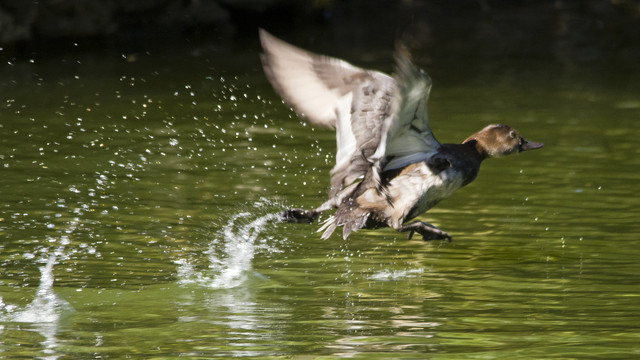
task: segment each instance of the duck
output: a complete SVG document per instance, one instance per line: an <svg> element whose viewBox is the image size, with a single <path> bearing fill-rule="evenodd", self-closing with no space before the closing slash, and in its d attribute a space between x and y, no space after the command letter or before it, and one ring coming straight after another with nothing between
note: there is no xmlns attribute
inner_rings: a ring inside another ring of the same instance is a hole
<svg viewBox="0 0 640 360"><path fill-rule="evenodd" d="M502 124L487 125L458 144L440 143L430 129L427 106L432 83L428 74L413 63L406 47L398 44L394 54L395 66L393 75L357 67L342 59L316 54L288 43L259 28L259 37L262 48L260 55L265 75L275 91L295 112L314 126L335 129L337 146L335 166L331 170L328 199L317 208L310 210L294 208L283 211L281 220L293 223L313 223L324 212L335 208L335 213L327 218L319 228L322 239L327 239L341 226L343 240L357 230L389 227L399 232L406 232L410 240L415 233L421 234L423 240L451 240L452 236L435 225L414 219L429 210L477 177L481 163L485 160L542 148L543 144L526 140L512 127Z"/></svg>

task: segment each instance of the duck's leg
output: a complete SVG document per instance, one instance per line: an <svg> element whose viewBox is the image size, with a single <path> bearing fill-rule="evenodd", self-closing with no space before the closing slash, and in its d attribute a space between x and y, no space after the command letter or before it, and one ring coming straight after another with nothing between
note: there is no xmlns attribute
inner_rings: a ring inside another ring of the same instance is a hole
<svg viewBox="0 0 640 360"><path fill-rule="evenodd" d="M408 237L410 240L415 232L422 234L423 240L434 240L447 239L450 243L452 239L450 235L437 227L431 224L424 222L417 221L404 225L398 230L404 232L409 231Z"/></svg>
<svg viewBox="0 0 640 360"><path fill-rule="evenodd" d="M337 207L339 199L335 198L331 198L319 207L313 210L305 210L297 208L293 209L289 209L282 213L282 221L292 223L313 223L319 216L321 212Z"/></svg>
<svg viewBox="0 0 640 360"><path fill-rule="evenodd" d="M282 221L292 223L312 223L316 220L320 213L314 210L305 210L295 208L297 209L289 209L285 211L281 214L282 218Z"/></svg>

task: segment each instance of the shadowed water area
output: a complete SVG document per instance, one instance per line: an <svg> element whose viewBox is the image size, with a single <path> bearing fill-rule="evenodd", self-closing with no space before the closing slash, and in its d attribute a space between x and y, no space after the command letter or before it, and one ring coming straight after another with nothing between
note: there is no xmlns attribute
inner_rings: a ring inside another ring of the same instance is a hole
<svg viewBox="0 0 640 360"><path fill-rule="evenodd" d="M425 242L388 229L358 231L345 241L338 235L322 241L316 225L279 224L276 213L290 206L311 208L324 202L335 151L334 132L309 127L280 102L262 74L257 38L230 45L186 44L163 50L129 51L116 48L83 50L82 41L55 56L5 53L0 72L0 357L62 359L93 358L214 358L237 357L304 359L358 358L473 359L590 358L627 359L640 356L640 290L638 283L640 248L638 213L640 78L634 59L570 65L549 59L470 59L448 55L416 53L416 60L434 79L429 111L432 129L441 142L459 142L488 123L508 123L530 140L546 143L542 150L484 162L477 180L421 217L453 235L453 242ZM368 52L319 49L362 66L392 71L392 49L386 45Z"/></svg>

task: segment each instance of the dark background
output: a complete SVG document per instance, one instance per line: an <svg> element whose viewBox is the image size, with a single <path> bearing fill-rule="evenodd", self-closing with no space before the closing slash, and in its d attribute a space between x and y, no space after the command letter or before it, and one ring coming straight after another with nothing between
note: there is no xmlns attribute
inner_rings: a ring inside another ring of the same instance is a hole
<svg viewBox="0 0 640 360"><path fill-rule="evenodd" d="M473 58L551 58L564 63L591 63L617 59L639 58L640 50L640 0L528 1L524 0L434 0L430 1L312 0L46 0L38 1L0 0L0 42L4 55L16 56L37 52L40 56L68 50L76 41L82 41L85 48L101 48L117 46L167 48L186 42L207 42L212 45L241 43L250 38L256 38L256 28L264 27L279 36L304 46L314 45L314 51L333 49L332 54L340 55L340 49L389 48L398 38L408 43L412 48L449 53L457 57L467 55Z"/></svg>

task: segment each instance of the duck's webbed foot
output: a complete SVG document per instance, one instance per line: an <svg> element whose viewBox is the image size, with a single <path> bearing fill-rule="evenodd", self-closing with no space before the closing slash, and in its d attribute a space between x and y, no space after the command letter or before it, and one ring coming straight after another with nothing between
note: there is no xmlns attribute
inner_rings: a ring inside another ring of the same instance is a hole
<svg viewBox="0 0 640 360"><path fill-rule="evenodd" d="M328 210L332 208L336 208L340 202L340 198L335 197L328 200L319 207L313 210L305 210L297 208L287 210L281 213L281 218L283 222L296 223L313 223L319 216L321 212Z"/></svg>
<svg viewBox="0 0 640 360"><path fill-rule="evenodd" d="M408 239L411 239L414 233L416 232L422 235L424 241L433 240L437 240L446 239L450 242L452 241L452 237L447 233L435 226L431 224L424 222L416 221L402 226L399 231L404 232L409 231Z"/></svg>
<svg viewBox="0 0 640 360"><path fill-rule="evenodd" d="M281 214L281 218L283 222L296 223L313 223L318 217L320 212L313 210L293 209L289 209Z"/></svg>

